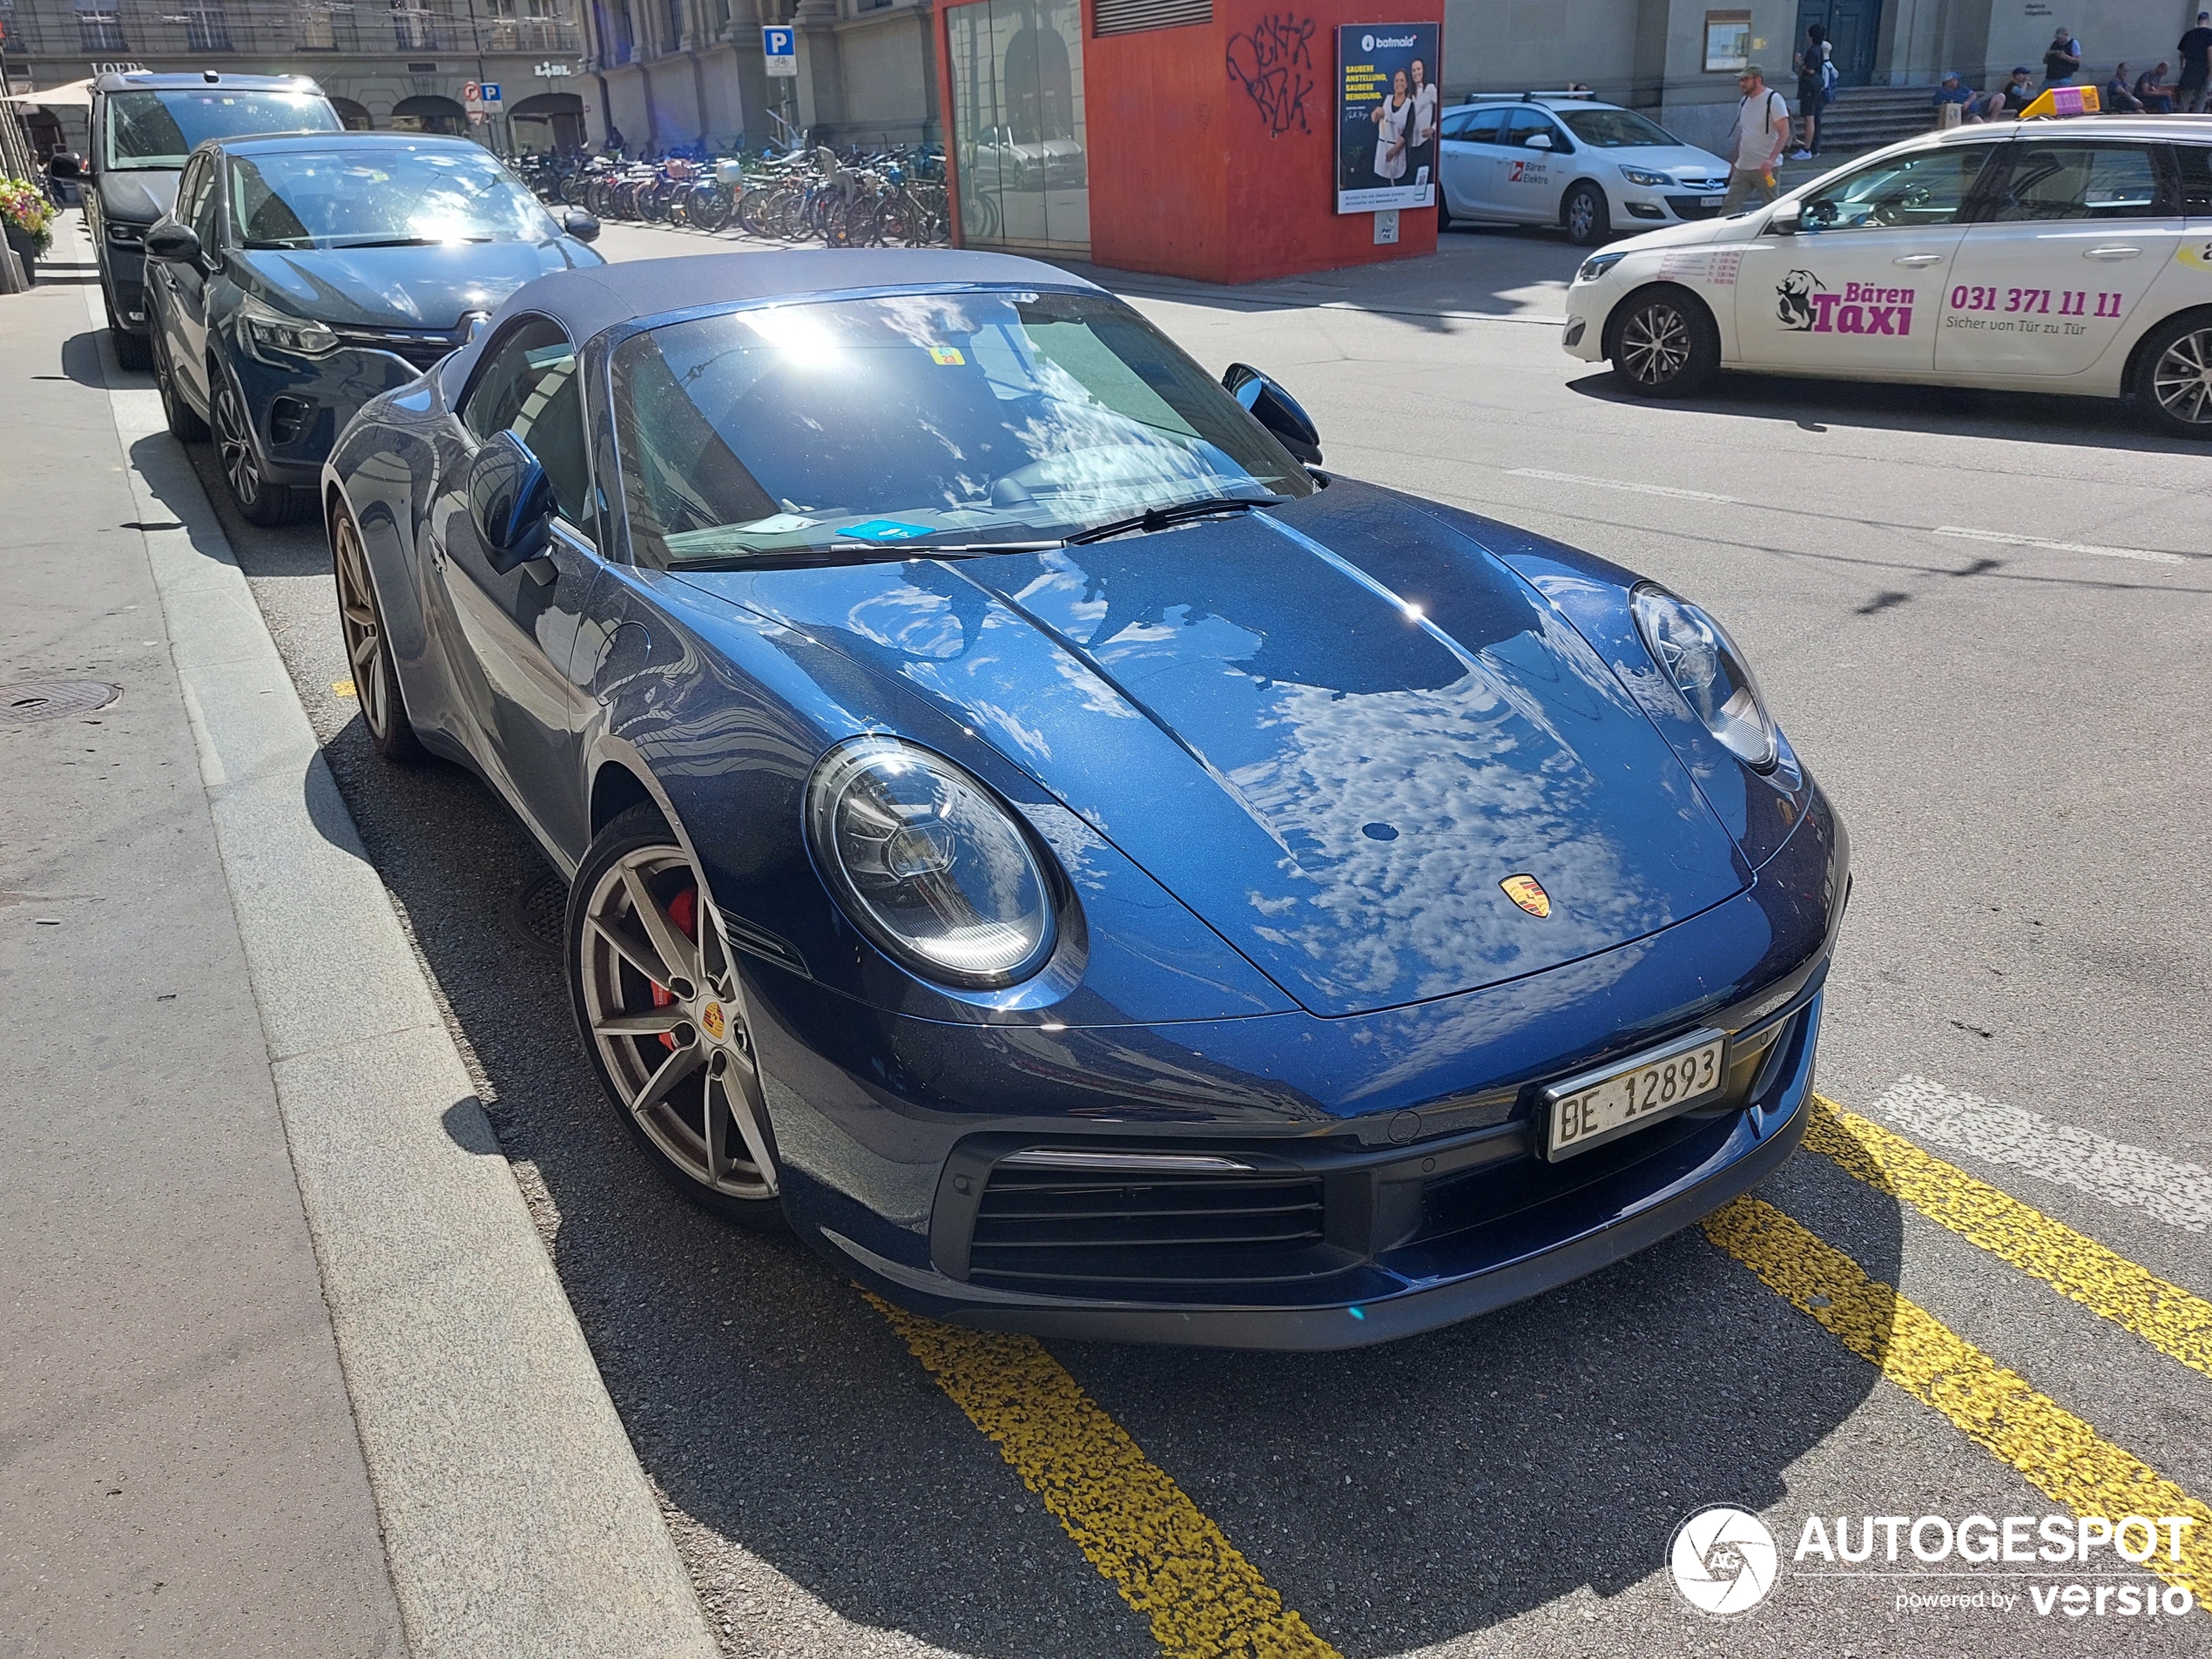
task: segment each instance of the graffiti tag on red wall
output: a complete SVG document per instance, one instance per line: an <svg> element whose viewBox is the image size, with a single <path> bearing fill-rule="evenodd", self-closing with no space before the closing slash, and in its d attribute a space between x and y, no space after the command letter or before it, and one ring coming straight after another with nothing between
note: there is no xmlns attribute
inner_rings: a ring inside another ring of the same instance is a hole
<svg viewBox="0 0 2212 1659"><path fill-rule="evenodd" d="M1295 125L1300 132L1311 132L1305 105L1318 85L1309 47L1318 24L1313 20L1287 13L1262 18L1250 31L1231 37L1226 56L1228 78L1242 86L1273 138L1282 136Z"/></svg>

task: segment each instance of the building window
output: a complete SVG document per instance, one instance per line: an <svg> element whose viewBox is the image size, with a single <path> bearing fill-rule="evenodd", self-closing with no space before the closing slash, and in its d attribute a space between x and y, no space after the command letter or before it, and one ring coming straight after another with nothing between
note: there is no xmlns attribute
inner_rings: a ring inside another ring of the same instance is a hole
<svg viewBox="0 0 2212 1659"><path fill-rule="evenodd" d="M330 51L336 48L334 21L329 6L320 3L308 5L298 13L297 44L301 50Z"/></svg>
<svg viewBox="0 0 2212 1659"><path fill-rule="evenodd" d="M434 24L428 0L391 0L395 46L400 51L435 50L436 44Z"/></svg>
<svg viewBox="0 0 2212 1659"><path fill-rule="evenodd" d="M185 11L188 51L230 52L232 44L223 0L189 0Z"/></svg>
<svg viewBox="0 0 2212 1659"><path fill-rule="evenodd" d="M118 12L119 0L72 0L78 30L80 50L87 53L120 52L128 50Z"/></svg>
<svg viewBox="0 0 2212 1659"><path fill-rule="evenodd" d="M667 34L664 49L673 51L680 46L685 32L684 0L666 0L666 18Z"/></svg>

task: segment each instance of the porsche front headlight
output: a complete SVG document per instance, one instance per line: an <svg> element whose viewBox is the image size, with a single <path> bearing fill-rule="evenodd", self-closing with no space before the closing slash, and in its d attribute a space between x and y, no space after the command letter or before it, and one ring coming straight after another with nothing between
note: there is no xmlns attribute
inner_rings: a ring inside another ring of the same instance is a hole
<svg viewBox="0 0 2212 1659"><path fill-rule="evenodd" d="M943 757L890 738L862 738L833 750L817 765L808 792L807 826L819 864L846 913L887 952L927 979L961 987L992 988L1013 984L1037 971L1051 955L1055 935L1053 888L1032 840L988 787Z"/></svg>
<svg viewBox="0 0 2212 1659"><path fill-rule="evenodd" d="M1635 588L1631 606L1640 631L1654 659L1694 713L1718 741L1750 766L1763 772L1773 768L1779 756L1779 735L1750 671L1720 624L1700 608L1652 583Z"/></svg>

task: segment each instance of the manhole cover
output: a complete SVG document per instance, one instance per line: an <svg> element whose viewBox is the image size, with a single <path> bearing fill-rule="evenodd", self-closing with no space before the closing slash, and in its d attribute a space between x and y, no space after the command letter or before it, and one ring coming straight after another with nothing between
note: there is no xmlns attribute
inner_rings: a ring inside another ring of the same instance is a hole
<svg viewBox="0 0 2212 1659"><path fill-rule="evenodd" d="M505 915L505 924L511 935L518 941L544 957L557 959L563 953L568 887L558 877L548 871L524 883L509 900Z"/></svg>
<svg viewBox="0 0 2212 1659"><path fill-rule="evenodd" d="M105 707L118 698L121 688L101 681L25 681L0 688L0 718L17 724L82 715Z"/></svg>

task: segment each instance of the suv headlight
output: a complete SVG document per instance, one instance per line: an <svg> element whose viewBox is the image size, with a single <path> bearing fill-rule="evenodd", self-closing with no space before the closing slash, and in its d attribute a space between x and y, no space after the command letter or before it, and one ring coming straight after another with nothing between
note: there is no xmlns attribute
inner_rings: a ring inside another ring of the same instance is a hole
<svg viewBox="0 0 2212 1659"><path fill-rule="evenodd" d="M1579 267L1575 280L1578 282L1589 283L1597 281L1627 256L1621 253L1608 253L1592 256L1585 260Z"/></svg>
<svg viewBox="0 0 2212 1659"><path fill-rule="evenodd" d="M1692 711L1717 740L1755 770L1768 771L1777 763L1779 735L1751 672L1720 624L1700 608L1652 583L1638 585L1632 596L1632 610L1640 631L1656 662Z"/></svg>
<svg viewBox="0 0 2212 1659"><path fill-rule="evenodd" d="M276 367L285 367L284 357L319 357L336 349L339 342L332 330L320 321L292 316L278 312L260 301L248 299L241 309L241 323L250 353L257 359Z"/></svg>
<svg viewBox="0 0 2212 1659"><path fill-rule="evenodd" d="M1030 837L987 786L941 756L896 739L873 737L840 745L818 763L807 792L807 827L819 865L850 919L889 954L925 978L961 988L1001 988L1030 976L1049 959L1055 940L1054 888Z"/></svg>
<svg viewBox="0 0 2212 1659"><path fill-rule="evenodd" d="M1622 177L1631 184L1646 187L1660 187L1671 184L1672 180L1666 174L1622 166L1620 170Z"/></svg>

